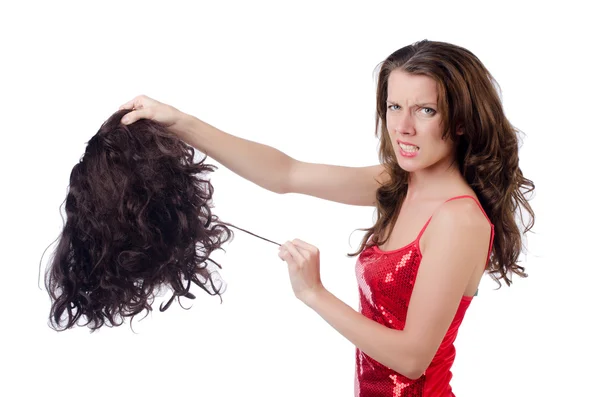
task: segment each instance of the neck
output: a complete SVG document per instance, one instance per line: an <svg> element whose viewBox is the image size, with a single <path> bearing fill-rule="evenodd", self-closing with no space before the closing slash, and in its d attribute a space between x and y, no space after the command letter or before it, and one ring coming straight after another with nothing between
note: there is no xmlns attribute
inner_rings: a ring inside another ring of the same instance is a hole
<svg viewBox="0 0 600 397"><path fill-rule="evenodd" d="M448 194L452 194L457 191L457 186L463 186L467 184L460 172L456 163L442 165L410 173L409 178L406 200L416 200L437 199Z"/></svg>

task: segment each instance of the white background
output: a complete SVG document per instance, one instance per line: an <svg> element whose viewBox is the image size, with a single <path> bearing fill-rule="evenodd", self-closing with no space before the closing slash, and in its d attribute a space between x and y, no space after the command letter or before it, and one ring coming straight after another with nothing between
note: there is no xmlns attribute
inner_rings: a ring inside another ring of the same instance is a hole
<svg viewBox="0 0 600 397"><path fill-rule="evenodd" d="M474 51L500 83L508 119L525 133L520 168L535 184L536 233L527 238L529 253L522 258L530 277L498 290L489 278L485 280L465 319L458 338L452 385L457 396L522 396L597 395L598 348L598 222L598 118L597 21L585 2L571 1L557 5L529 2L356 2L273 2L255 1L151 2L26 2L0 6L0 74L2 227L1 252L1 395L90 396L174 395L349 396L353 393L354 347L318 316L294 298L283 262L278 259L276 246L240 232L215 258L225 266L221 273L228 286L223 303L197 289L195 301L184 301L189 311L175 304L165 313L155 312L131 328L127 325L90 334L85 327L57 334L46 325L50 302L37 280L40 259L44 269L63 223L59 210L67 191L69 173L84 152L86 142L119 105L144 93L196 116L232 134L271 145L300 160L354 166L376 164L374 67L394 50L424 38L455 43ZM215 213L222 219L279 242L298 237L320 248L323 283L338 297L356 308L355 259L344 255L357 249L362 233L354 230L372 225L374 208L351 207L297 195L278 195L259 188L220 166L213 176ZM155 307L170 297L158 297Z"/></svg>

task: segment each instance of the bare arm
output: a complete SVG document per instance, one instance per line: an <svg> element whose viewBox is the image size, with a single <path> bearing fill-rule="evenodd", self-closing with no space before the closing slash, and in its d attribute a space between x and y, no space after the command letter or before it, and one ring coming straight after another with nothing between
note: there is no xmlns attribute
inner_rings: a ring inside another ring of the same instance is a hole
<svg viewBox="0 0 600 397"><path fill-rule="evenodd" d="M133 110L123 117L122 121L126 126L142 118L150 119L160 123L189 145L208 155L233 172L251 182L277 194L298 193L345 204L361 206L374 206L376 202L376 192L379 186L389 178L382 165L362 167L350 167L311 163L299 161L270 146L231 135L171 106L141 94L123 105L119 108Z"/></svg>
<svg viewBox="0 0 600 397"><path fill-rule="evenodd" d="M238 175L268 190L279 194L298 193L345 204L361 206L375 206L376 189L388 177L382 165L363 167L350 167L302 162L270 146L231 135L212 126L192 116L188 115L178 134L185 142L211 157Z"/></svg>
<svg viewBox="0 0 600 397"><path fill-rule="evenodd" d="M376 200L376 192L382 182L388 179L388 175L382 165L378 165L363 167L350 167L333 165L309 163L294 160L287 180L290 183L286 192L304 194L331 201L358 206L375 206Z"/></svg>
<svg viewBox="0 0 600 397"><path fill-rule="evenodd" d="M433 216L425 238L430 241L423 244L423 255L410 300L405 325L402 330L388 327L366 317L336 297L318 282L312 282L311 288L304 289L298 297L365 354L384 365L411 379L418 379L430 365L456 315L459 305L474 271L481 277L485 266L491 228L475 203L470 200L457 200L444 205L438 213ZM296 250L294 257L294 266L303 268L303 274L311 274L308 258ZM311 253L311 247L306 247L306 243L294 239L293 243ZM312 258L318 258L318 250L313 246ZM287 245L286 253L294 252ZM319 274L317 261L316 269L313 274ZM381 312L385 306L375 308ZM304 283L310 277L305 276Z"/></svg>

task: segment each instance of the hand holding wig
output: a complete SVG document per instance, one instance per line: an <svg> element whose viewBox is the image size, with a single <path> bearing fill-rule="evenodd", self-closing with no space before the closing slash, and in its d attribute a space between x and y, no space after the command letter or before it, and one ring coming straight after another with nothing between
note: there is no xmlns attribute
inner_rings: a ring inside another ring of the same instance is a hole
<svg viewBox="0 0 600 397"><path fill-rule="evenodd" d="M194 150L155 121L143 119L129 125L122 125L120 119L131 110L124 109L114 113L88 142L84 155L72 170L65 207L66 221L46 275L45 284L51 299L50 323L54 329L63 330L74 327L82 317L92 332L104 325L118 327L126 317L132 318L143 311L151 312L156 291L165 285L173 290L173 296L160 310L165 311L176 297L196 298L189 290L192 282L211 295L220 295L224 292L216 270L211 270L208 263L222 267L210 258L211 253L233 238L232 225L220 221L212 212L211 200L214 190L206 175L217 168L204 162L206 158L194 163Z"/></svg>

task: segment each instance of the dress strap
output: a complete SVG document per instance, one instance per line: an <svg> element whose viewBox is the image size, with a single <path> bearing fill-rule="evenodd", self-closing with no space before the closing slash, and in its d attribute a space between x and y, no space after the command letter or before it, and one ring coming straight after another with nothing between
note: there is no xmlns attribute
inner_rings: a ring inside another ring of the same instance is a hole
<svg viewBox="0 0 600 397"><path fill-rule="evenodd" d="M486 267L487 265L487 258L488 260L492 251L494 236L495 234L494 225L490 220L488 216L483 208L479 202L473 196L467 195L461 195L463 196L459 196L448 199L446 202L457 199L462 198L469 198L473 199L480 209L490 225L491 229L490 239L487 257L486 262Z"/></svg>
<svg viewBox="0 0 600 397"><path fill-rule="evenodd" d="M473 199L480 209L487 220L491 227L491 231L490 240L487 258L488 260L492 250L493 245L494 233L494 226L487 215L480 203L473 196L467 195L462 195L458 196L452 197L443 202L438 208L444 204L450 201L463 198L469 198ZM421 230L416 240L416 244L418 245L422 235L425 231L431 220L434 214L432 214ZM433 213L437 212L437 208ZM487 265L487 259L486 261L486 267Z"/></svg>

